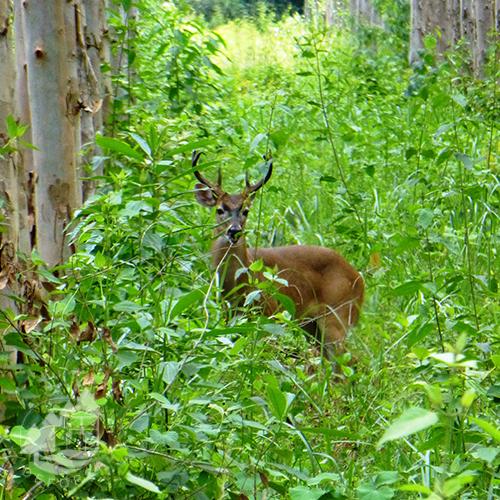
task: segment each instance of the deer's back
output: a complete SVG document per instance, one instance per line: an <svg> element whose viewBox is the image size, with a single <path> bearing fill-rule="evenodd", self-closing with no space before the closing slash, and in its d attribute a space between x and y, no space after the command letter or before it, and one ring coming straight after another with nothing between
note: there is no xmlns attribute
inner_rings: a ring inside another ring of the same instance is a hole
<svg viewBox="0 0 500 500"><path fill-rule="evenodd" d="M297 314L304 315L310 308L319 303L335 306L354 299L360 307L362 302L364 287L362 278L356 270L339 254L333 250L324 247L316 246L292 245L292 246L249 249L251 260L262 259L266 266L278 269L278 275L288 281L288 287L284 287L282 291L291 297L297 305Z"/></svg>

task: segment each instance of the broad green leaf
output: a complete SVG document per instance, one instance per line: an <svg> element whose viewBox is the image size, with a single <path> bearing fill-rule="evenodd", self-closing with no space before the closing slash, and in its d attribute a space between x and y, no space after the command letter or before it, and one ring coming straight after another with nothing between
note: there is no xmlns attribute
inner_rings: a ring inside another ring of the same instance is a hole
<svg viewBox="0 0 500 500"><path fill-rule="evenodd" d="M125 477L126 480L132 484L133 484L154 493L160 493L160 489L156 485L150 481L140 477L128 472Z"/></svg>
<svg viewBox="0 0 500 500"><path fill-rule="evenodd" d="M428 487L424 485L418 484L407 484L399 487L398 486L398 490L412 492L420 493L428 495L432 494L432 490Z"/></svg>
<svg viewBox="0 0 500 500"><path fill-rule="evenodd" d="M357 498L360 500L388 500L394 497L395 490L388 486L384 486L378 487L372 483L364 482L356 489L358 496Z"/></svg>
<svg viewBox="0 0 500 500"><path fill-rule="evenodd" d="M137 143L146 154L150 159L151 157L151 149L149 145L146 140L137 134L135 133L130 133L130 135Z"/></svg>
<svg viewBox="0 0 500 500"><path fill-rule="evenodd" d="M244 306L246 306L250 305L259 300L260 300L261 295L261 291L259 290L254 290L247 294L245 299Z"/></svg>
<svg viewBox="0 0 500 500"><path fill-rule="evenodd" d="M413 434L432 426L438 422L438 415L435 413L421 408L415 407L407 410L387 428L382 437L377 444L379 448L383 443Z"/></svg>
<svg viewBox="0 0 500 500"><path fill-rule="evenodd" d="M172 308L170 316L172 319L177 317L181 314L188 308L196 304L196 305L200 304L203 300L205 296L203 292L199 289L195 289L187 293L180 297Z"/></svg>
<svg viewBox="0 0 500 500"><path fill-rule="evenodd" d="M71 428L88 428L92 427L95 423L97 419L97 415L96 414L83 411L78 411L71 413L70 418L68 422Z"/></svg>
<svg viewBox="0 0 500 500"><path fill-rule="evenodd" d="M320 182L333 183L337 182L339 180L335 177L330 175L325 175L320 177Z"/></svg>
<svg viewBox="0 0 500 500"><path fill-rule="evenodd" d="M382 471L378 473L377 474L375 478L375 484L378 485L385 485L392 484L398 481L399 479L399 473L396 471Z"/></svg>
<svg viewBox="0 0 500 500"><path fill-rule="evenodd" d="M455 496L459 491L463 489L465 485L473 482L477 477L470 471L465 471L459 475L445 481L442 487L442 491L446 498L451 498Z"/></svg>
<svg viewBox="0 0 500 500"><path fill-rule="evenodd" d="M324 472L307 480L307 484L310 485L317 485L323 482L331 483L334 482L338 482L341 480L341 476L339 474L335 473Z"/></svg>
<svg viewBox="0 0 500 500"><path fill-rule="evenodd" d="M167 361L169 362L164 362L160 363L160 370L162 370L162 377L163 381L167 384L171 384L175 379L181 367L180 362L171 361Z"/></svg>
<svg viewBox="0 0 500 500"><path fill-rule="evenodd" d="M183 145L177 147L168 151L169 156L171 156L189 151L192 151L203 147L213 143L214 141L211 139L203 139L201 140L193 141Z"/></svg>
<svg viewBox="0 0 500 500"><path fill-rule="evenodd" d="M155 443L164 445L172 447L179 447L178 439L179 437L178 433L174 431L160 432L158 430L152 429L150 432L150 439Z"/></svg>
<svg viewBox="0 0 500 500"><path fill-rule="evenodd" d="M432 225L434 214L433 210L423 208L418 211L417 225L424 230L429 228Z"/></svg>
<svg viewBox="0 0 500 500"><path fill-rule="evenodd" d="M286 396L279 388L272 385L268 385L266 389L267 401L270 408L275 417L279 420L283 420L286 412L287 406Z"/></svg>
<svg viewBox="0 0 500 500"><path fill-rule="evenodd" d="M29 465L29 470L35 477L46 485L49 485L61 475L59 473L55 473L54 468L51 464L45 464L39 461L37 462L31 462Z"/></svg>
<svg viewBox="0 0 500 500"><path fill-rule="evenodd" d="M267 134L261 133L259 133L253 140L251 144L249 149L250 153L252 153L256 150L260 143L261 142L267 137Z"/></svg>
<svg viewBox="0 0 500 500"><path fill-rule="evenodd" d="M138 151L134 149L127 143L121 140L114 138L97 135L96 138L96 142L101 148L109 150L140 161L143 159L143 155Z"/></svg>
<svg viewBox="0 0 500 500"><path fill-rule="evenodd" d="M500 448L492 447L479 447L472 452L471 455L490 464L492 464L500 452Z"/></svg>
<svg viewBox="0 0 500 500"><path fill-rule="evenodd" d="M411 295L422 289L422 281L409 281L396 287L391 290L391 294L395 296L400 296Z"/></svg>
<svg viewBox="0 0 500 500"><path fill-rule="evenodd" d="M28 446L30 447L34 447L38 446L38 441L40 438L41 434L39 429L34 427L30 428L25 428L22 426L16 426L11 429L9 434L9 438L15 443L21 447L24 448Z"/></svg>
<svg viewBox="0 0 500 500"><path fill-rule="evenodd" d="M133 313L142 310L142 306L131 301L125 300L123 301L113 305L113 310L117 311L118 312L122 312Z"/></svg>
<svg viewBox="0 0 500 500"><path fill-rule="evenodd" d="M318 488L312 488L305 486L297 486L290 489L289 492L290 496L290 500L317 500L329 491Z"/></svg>
<svg viewBox="0 0 500 500"><path fill-rule="evenodd" d="M473 417L470 417L470 420L478 426L493 438L495 441L500 442L500 431L498 427L485 420Z"/></svg>

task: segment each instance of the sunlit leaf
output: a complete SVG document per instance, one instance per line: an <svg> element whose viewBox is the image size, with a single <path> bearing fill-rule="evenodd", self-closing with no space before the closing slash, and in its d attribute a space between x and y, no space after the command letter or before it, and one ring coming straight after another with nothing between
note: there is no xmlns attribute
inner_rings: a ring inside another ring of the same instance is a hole
<svg viewBox="0 0 500 500"><path fill-rule="evenodd" d="M438 415L435 413L418 407L414 407L407 410L387 428L382 437L378 443L378 447L379 447L386 442L407 436L423 430L434 425L438 422Z"/></svg>

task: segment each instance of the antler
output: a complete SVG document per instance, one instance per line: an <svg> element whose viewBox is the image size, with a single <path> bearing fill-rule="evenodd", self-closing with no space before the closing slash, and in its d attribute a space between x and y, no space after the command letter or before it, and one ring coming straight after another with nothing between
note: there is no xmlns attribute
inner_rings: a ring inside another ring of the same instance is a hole
<svg viewBox="0 0 500 500"><path fill-rule="evenodd" d="M268 170L264 177L261 180L254 184L251 184L249 180L248 173L246 173L245 178L246 187L245 191L247 195L248 194L255 192L263 186L270 178L272 173L273 161L270 153L269 153L263 157L268 164Z"/></svg>
<svg viewBox="0 0 500 500"><path fill-rule="evenodd" d="M202 184L206 186L215 193L220 194L222 191L221 187L222 181L222 177L221 170L219 167L218 174L217 182L215 185L208 180L197 170L193 172L196 177ZM194 150L192 154L192 167L195 169L201 156L202 152Z"/></svg>

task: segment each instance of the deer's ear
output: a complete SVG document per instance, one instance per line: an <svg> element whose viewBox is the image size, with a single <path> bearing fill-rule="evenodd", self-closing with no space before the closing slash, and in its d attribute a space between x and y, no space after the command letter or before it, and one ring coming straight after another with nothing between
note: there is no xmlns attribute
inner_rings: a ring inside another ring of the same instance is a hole
<svg viewBox="0 0 500 500"><path fill-rule="evenodd" d="M202 184L195 184L195 195L198 202L202 205L208 207L213 207L217 203L217 199L215 193L210 189L206 186Z"/></svg>

